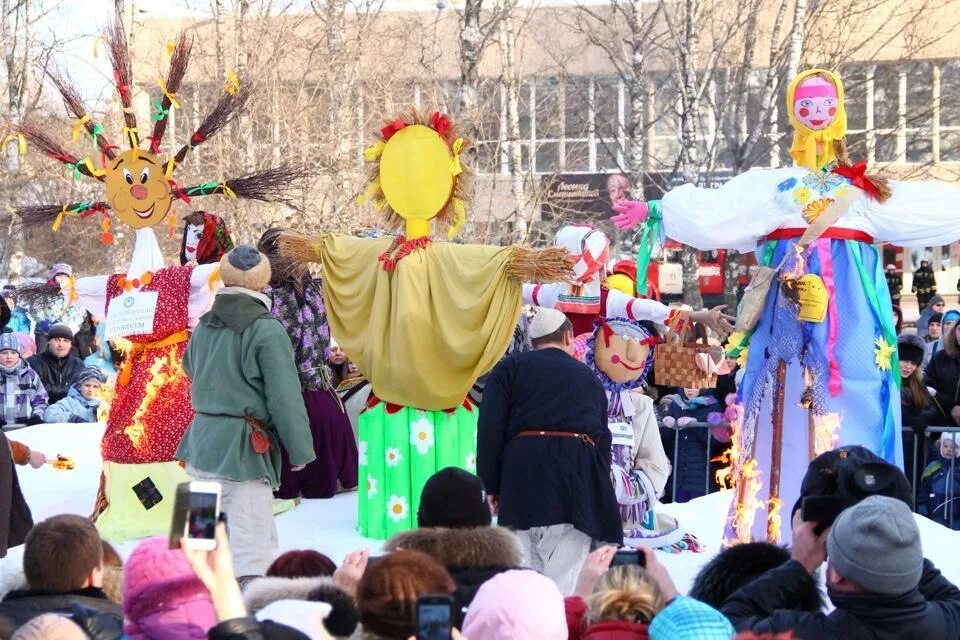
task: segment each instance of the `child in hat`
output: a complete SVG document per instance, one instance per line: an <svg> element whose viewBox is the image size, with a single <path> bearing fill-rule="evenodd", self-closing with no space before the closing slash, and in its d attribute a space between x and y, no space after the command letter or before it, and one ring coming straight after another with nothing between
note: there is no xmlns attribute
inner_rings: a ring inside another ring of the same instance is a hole
<svg viewBox="0 0 960 640"><path fill-rule="evenodd" d="M88 423L97 422L97 413L100 403L100 394L106 378L97 367L86 367L78 377L77 381L71 386L66 397L47 408L44 414L44 421L48 423Z"/></svg>
<svg viewBox="0 0 960 640"><path fill-rule="evenodd" d="M956 433L944 433L941 437L938 457L925 468L922 474L918 491L917 512L931 519L955 530L960 530L960 513L957 513L957 499L960 495L960 464L957 459L958 438Z"/></svg>
<svg viewBox="0 0 960 640"><path fill-rule="evenodd" d="M8 431L43 422L43 414L48 404L48 396L39 376L21 356L20 343L16 335L12 333L1 333L0 338L0 422L4 430Z"/></svg>

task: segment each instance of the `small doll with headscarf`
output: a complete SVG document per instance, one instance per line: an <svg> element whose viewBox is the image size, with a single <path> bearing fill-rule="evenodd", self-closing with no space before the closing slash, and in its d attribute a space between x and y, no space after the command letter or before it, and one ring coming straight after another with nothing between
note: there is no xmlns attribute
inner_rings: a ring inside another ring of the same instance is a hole
<svg viewBox="0 0 960 640"><path fill-rule="evenodd" d="M218 264L222 256L235 247L225 222L220 216L203 211L195 211L186 216L180 255L180 262L182 266L192 262L198 265L213 264Z"/></svg>
<svg viewBox="0 0 960 640"><path fill-rule="evenodd" d="M639 543L655 547L664 547L678 542L682 536L676 520L654 511L670 474L670 464L660 438L652 399L641 392L653 360L652 346L659 340L637 322L622 318L598 320L594 331L587 340L584 360L604 387L608 400L608 425L612 434L612 455L611 476L623 521L625 544Z"/></svg>

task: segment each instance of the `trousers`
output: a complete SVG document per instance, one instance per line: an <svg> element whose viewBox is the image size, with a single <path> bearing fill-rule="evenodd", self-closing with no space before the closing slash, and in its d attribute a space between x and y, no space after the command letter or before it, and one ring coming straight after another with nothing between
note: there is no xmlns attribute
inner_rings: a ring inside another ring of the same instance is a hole
<svg viewBox="0 0 960 640"><path fill-rule="evenodd" d="M593 546L593 541L589 536L576 529L570 524L557 524L516 531L524 556L524 562L527 567L538 571L554 581L563 595L568 596L572 594L581 568Z"/></svg>

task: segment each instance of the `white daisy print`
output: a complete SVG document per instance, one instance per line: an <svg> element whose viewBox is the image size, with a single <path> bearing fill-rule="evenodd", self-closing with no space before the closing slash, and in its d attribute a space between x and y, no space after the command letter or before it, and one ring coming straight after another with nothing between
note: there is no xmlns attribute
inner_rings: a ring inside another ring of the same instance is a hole
<svg viewBox="0 0 960 640"><path fill-rule="evenodd" d="M411 439L410 443L415 447L420 455L426 455L428 451L434 444L434 426L427 418L422 418L411 423Z"/></svg>
<svg viewBox="0 0 960 640"><path fill-rule="evenodd" d="M358 458L360 466L366 466L368 463L367 455L368 449L368 443L365 441L360 441L358 445Z"/></svg>
<svg viewBox="0 0 960 640"><path fill-rule="evenodd" d="M368 499L372 498L377 492L377 479L371 476L368 476L367 481L367 493Z"/></svg>
<svg viewBox="0 0 960 640"><path fill-rule="evenodd" d="M395 523L397 523L406 518L409 511L409 506L406 497L393 495L389 499L387 506L388 517Z"/></svg>
<svg viewBox="0 0 960 640"><path fill-rule="evenodd" d="M386 462L387 466L392 467L396 467L399 463L401 459L401 454L399 449L395 447L391 447L386 449Z"/></svg>
<svg viewBox="0 0 960 640"><path fill-rule="evenodd" d="M472 472L476 472L476 455L473 453L469 453L465 459L465 465L466 469Z"/></svg>

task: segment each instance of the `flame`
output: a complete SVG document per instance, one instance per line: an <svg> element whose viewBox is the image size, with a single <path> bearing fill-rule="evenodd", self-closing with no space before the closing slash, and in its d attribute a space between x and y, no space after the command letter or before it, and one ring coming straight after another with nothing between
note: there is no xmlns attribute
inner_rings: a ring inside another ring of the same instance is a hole
<svg viewBox="0 0 960 640"><path fill-rule="evenodd" d="M816 456L835 448L839 438L839 432L841 424L841 419L839 413L831 413L823 415L814 415L814 452Z"/></svg>
<svg viewBox="0 0 960 640"><path fill-rule="evenodd" d="M117 376L114 375L109 378L106 383L102 385L97 397L100 402L97 408L97 417L98 421L103 422L107 420L113 401L116 395L116 382Z"/></svg>
<svg viewBox="0 0 960 640"><path fill-rule="evenodd" d="M140 449L143 444L143 438L146 431L146 426L143 421L144 416L148 413L160 390L166 385L186 375L182 368L182 364L176 353L176 346L169 348L168 352L162 356L156 357L150 368L148 379L141 402L131 421L131 425L125 428L124 432L131 440L135 448Z"/></svg>
<svg viewBox="0 0 960 640"><path fill-rule="evenodd" d="M731 521L736 537L735 543L751 542L751 531L756 515L757 510L761 508L764 504L757 498L762 484L760 480L761 472L757 469L758 461L754 459L750 459L745 462L740 471L738 482L744 483L743 498L736 506Z"/></svg>
<svg viewBox="0 0 960 640"><path fill-rule="evenodd" d="M750 541L751 531L757 510L764 505L757 498L761 487L760 472L757 468L758 463L756 459L743 459L741 450L744 415L743 406L738 403L732 406L734 415L731 421L731 446L718 458L729 465L717 471L716 478L721 487L725 489L737 489L738 501L728 522L733 531L735 538L724 542L731 544Z"/></svg>
<svg viewBox="0 0 960 640"><path fill-rule="evenodd" d="M782 519L780 513L783 502L777 497L769 497L767 509L767 541L774 544L779 544L781 541L781 525Z"/></svg>

